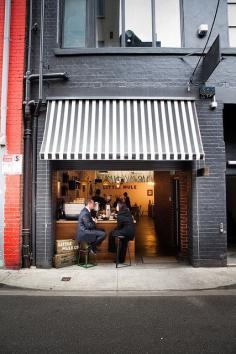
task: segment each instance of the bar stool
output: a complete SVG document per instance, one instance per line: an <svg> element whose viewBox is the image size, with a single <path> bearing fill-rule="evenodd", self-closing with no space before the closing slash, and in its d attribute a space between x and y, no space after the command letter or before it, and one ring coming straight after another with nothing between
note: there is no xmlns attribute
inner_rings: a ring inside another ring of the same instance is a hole
<svg viewBox="0 0 236 354"><path fill-rule="evenodd" d="M120 244L125 238L125 236L116 236L117 240L117 244L116 259L116 268L119 268L118 264L119 266L120 262L119 264L119 258ZM131 259L129 245L129 241L128 239L127 248L129 260L129 264L127 264L123 263L121 267L130 266L131 266Z"/></svg>
<svg viewBox="0 0 236 354"><path fill-rule="evenodd" d="M78 255L78 266L80 266L84 268L89 268L93 267L97 265L96 254L93 254L94 258L94 263L90 263L89 260L89 258L91 254L90 250L90 245L86 242L81 242L80 244L79 242ZM84 256L85 258L85 262L80 262L81 256Z"/></svg>

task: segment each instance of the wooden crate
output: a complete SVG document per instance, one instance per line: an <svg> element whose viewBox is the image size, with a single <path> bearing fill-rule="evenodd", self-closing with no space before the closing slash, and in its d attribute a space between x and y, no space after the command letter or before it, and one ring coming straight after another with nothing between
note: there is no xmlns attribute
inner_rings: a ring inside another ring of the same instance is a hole
<svg viewBox="0 0 236 354"><path fill-rule="evenodd" d="M74 252L61 254L56 254L53 258L53 263L55 268L60 268L73 265L77 263L77 253L75 250Z"/></svg>

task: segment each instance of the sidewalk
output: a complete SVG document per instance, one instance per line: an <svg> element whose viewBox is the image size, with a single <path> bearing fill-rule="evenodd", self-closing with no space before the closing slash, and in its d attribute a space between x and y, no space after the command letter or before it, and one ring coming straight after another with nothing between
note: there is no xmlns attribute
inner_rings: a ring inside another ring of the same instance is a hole
<svg viewBox="0 0 236 354"><path fill-rule="evenodd" d="M53 268L49 269L32 269L10 270L0 270L0 284L3 288L5 285L22 288L38 290L59 291L63 291L90 292L92 294L96 292L126 292L133 291L138 292L178 290L202 290L213 289L223 287L230 287L236 290L236 267L218 268L194 268L188 265L149 265L143 266L133 265L135 266L116 269L114 264L99 264L96 268L85 269L75 266L58 269ZM63 277L67 277L67 281L62 280Z"/></svg>

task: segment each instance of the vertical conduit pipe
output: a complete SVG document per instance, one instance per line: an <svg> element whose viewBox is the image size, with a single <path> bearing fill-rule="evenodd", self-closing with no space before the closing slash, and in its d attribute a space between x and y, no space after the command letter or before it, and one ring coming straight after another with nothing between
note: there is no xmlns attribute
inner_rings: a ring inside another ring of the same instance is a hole
<svg viewBox="0 0 236 354"><path fill-rule="evenodd" d="M31 150L31 138L32 134L31 121L32 117L30 104L30 92L31 86L30 82L31 64L31 53L32 19L32 0L29 0L29 20L28 24L29 28L27 66L26 76L25 97L24 124L24 165L23 188L23 214L22 237L22 268L30 268L30 254L31 232L31 188L30 188L32 179L31 168L32 155Z"/></svg>

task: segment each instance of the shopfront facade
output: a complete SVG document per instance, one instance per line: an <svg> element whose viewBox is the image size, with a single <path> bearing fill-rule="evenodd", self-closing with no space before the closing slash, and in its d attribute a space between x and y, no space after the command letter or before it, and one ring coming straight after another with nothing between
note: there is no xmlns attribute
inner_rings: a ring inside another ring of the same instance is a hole
<svg viewBox="0 0 236 354"><path fill-rule="evenodd" d="M68 24L65 20L66 12L71 10L64 1L48 0L45 4L44 37L44 73L67 72L70 78L65 81L58 80L44 81L43 94L45 105L38 118L37 151L36 238L36 267L50 268L55 250L56 206L54 191L58 171L152 171L158 175L164 187L167 175L180 182L180 220L181 252L193 266L227 266L227 253L225 174L226 163L223 124L224 92L219 95L217 110L209 109L210 100L199 98L198 87L193 85L188 89L188 83L198 58L198 53L205 43L196 34L199 22L211 21L215 6L204 7L205 2L193 1L171 1L172 5L181 4L174 9L180 34L172 41L165 37L164 26L160 41L156 41L151 30L138 45L128 41L127 28L123 25L120 39L110 30L108 45L102 35L101 25L97 26L100 30L99 34L89 33L86 26L76 34L78 42L74 42L65 29ZM228 49L227 3L222 1L213 33L212 41L221 28L221 46ZM228 60L228 71L233 69L234 57L232 55L220 64L219 69L213 78L215 87L223 80L231 80L223 74ZM32 64L36 73L38 66L39 33L35 32ZM99 16L91 15L95 2L88 0L86 14L92 16L88 21L105 17L104 12ZM34 21L40 24L40 4L35 4L34 12ZM33 95L37 99L37 84L33 83ZM197 16L193 9L199 5L202 9ZM85 2L81 1L80 14L84 11ZM122 2L117 2L117 6L128 6L128 1L126 5ZM156 10L151 7L152 21ZM162 126L157 128L157 115ZM157 1L150 1L150 6L157 5ZM97 11L103 11L102 1ZM191 49L198 47L197 53ZM112 125L116 116L116 126ZM116 43L111 44L113 37ZM129 11L126 7L127 19ZM101 115L101 127L99 121Z"/></svg>

